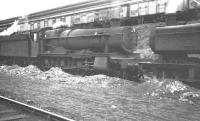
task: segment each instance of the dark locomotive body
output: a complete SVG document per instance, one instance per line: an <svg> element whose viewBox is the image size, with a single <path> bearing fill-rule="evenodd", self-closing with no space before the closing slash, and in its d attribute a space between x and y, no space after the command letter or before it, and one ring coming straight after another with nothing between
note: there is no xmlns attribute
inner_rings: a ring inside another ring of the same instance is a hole
<svg viewBox="0 0 200 121"><path fill-rule="evenodd" d="M157 54L159 54L159 59L152 63L141 63L144 69L148 69L152 71L160 78L174 78L186 81L196 81L200 79L199 73L200 71L200 24L189 24L187 25L171 26L163 27L159 27L155 30L157 31L152 32L150 39L150 45L153 51Z"/></svg>
<svg viewBox="0 0 200 121"><path fill-rule="evenodd" d="M25 65L30 64L35 64L41 67L46 69L54 66L59 67L66 70L72 71L76 71L80 72L81 70L93 72L101 72L126 78L133 78L129 71L131 68L133 71L137 63L133 60L137 60L138 54L134 54L133 52L136 48L137 44L137 34L133 27L128 26L126 27L98 28L96 29L68 29L64 28L54 29L46 29L35 31L28 32L24 33L16 33L10 36L4 36L0 38L0 52L2 63L13 64Z"/></svg>
<svg viewBox="0 0 200 121"><path fill-rule="evenodd" d="M41 56L43 63L44 67L58 66L64 69L69 70L93 69L103 72L109 73L109 75L115 75L127 77L127 75L130 75L128 71L136 65L133 60L136 60L138 56L137 54L133 54L133 52L136 48L137 44L137 34L133 27L126 26L128 27L114 27L108 28L86 29L59 29L49 30L44 33L44 37L42 43L43 46L41 50Z"/></svg>

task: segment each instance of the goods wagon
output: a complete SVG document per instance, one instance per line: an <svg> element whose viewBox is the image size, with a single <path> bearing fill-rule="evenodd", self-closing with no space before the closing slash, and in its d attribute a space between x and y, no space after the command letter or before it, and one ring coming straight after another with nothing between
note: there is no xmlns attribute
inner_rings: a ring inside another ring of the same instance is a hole
<svg viewBox="0 0 200 121"><path fill-rule="evenodd" d="M150 44L152 49L155 53L159 55L160 58L154 62L150 63L140 63L143 69L149 70L153 72L160 78L174 78L185 81L198 81L200 78L199 74L200 70L200 55L199 57L200 51L200 40L199 42L200 34L200 24L189 24L187 25L172 26L162 27L158 27L155 32L152 32L150 39L151 44Z"/></svg>
<svg viewBox="0 0 200 121"><path fill-rule="evenodd" d="M199 28L200 30L200 24L191 24L187 25L175 26L162 27L158 27L155 32L152 33L151 43L151 47L155 53L173 53L171 54L177 53L184 54L188 54L192 53L193 54L198 53L196 54L200 53L200 43L199 39L200 37L200 33Z"/></svg>

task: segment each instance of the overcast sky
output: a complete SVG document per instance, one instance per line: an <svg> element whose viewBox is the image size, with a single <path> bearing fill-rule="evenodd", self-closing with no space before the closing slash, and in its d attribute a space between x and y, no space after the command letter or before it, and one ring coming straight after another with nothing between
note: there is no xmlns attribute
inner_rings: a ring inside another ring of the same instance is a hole
<svg viewBox="0 0 200 121"><path fill-rule="evenodd" d="M0 14L0 20L1 20L18 16L21 16L36 12L43 10L45 10L53 8L62 6L67 5L84 1L88 1L86 0L3 0L1 1Z"/></svg>

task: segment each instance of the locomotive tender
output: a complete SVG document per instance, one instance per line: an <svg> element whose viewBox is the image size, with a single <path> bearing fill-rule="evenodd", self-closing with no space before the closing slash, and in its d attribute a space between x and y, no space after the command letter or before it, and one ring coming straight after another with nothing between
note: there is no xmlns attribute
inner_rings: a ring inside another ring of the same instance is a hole
<svg viewBox="0 0 200 121"><path fill-rule="evenodd" d="M42 68L49 68L54 66L59 67L63 69L72 71L76 70L77 71L84 70L86 71L91 70L95 70L112 75L116 75L120 77L132 79L134 78L133 73L137 63L133 60L137 60L138 54L134 54L133 52L136 48L137 44L137 34L135 31L134 27L128 26L124 27L101 28L91 29L65 29L67 28L51 29L47 28L36 31L32 31L23 33L16 33L12 35L8 36L0 36L0 59L1 63L6 64L17 64L21 65L34 64L39 66Z"/></svg>

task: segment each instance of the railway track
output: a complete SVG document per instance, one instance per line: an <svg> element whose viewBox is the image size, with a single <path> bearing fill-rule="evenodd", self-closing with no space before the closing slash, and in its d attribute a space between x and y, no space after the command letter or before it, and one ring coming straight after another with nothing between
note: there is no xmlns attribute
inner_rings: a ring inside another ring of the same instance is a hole
<svg viewBox="0 0 200 121"><path fill-rule="evenodd" d="M0 97L0 121L74 121L74 120L64 117L61 116L44 110L28 105L11 99L1 96Z"/></svg>

